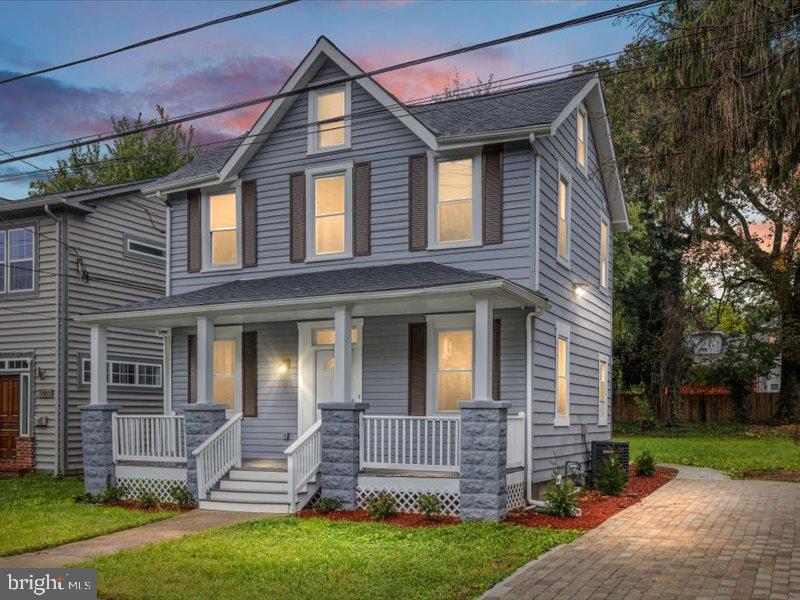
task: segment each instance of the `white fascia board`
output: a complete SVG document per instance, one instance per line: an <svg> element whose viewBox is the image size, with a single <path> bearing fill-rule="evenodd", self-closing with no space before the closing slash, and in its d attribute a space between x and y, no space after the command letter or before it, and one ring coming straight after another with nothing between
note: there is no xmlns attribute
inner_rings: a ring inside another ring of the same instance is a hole
<svg viewBox="0 0 800 600"><path fill-rule="evenodd" d="M438 138L440 152L480 146L490 143L496 143L520 140L529 139L531 135L549 135L551 130L551 125L547 123L511 129L453 136L443 136Z"/></svg>
<svg viewBox="0 0 800 600"><path fill-rule="evenodd" d="M205 174L205 175L184 179L169 183L161 186L153 185L141 188L142 193L149 195L153 195L159 193L166 194L189 190L210 185L215 185L221 183L219 177L214 174Z"/></svg>

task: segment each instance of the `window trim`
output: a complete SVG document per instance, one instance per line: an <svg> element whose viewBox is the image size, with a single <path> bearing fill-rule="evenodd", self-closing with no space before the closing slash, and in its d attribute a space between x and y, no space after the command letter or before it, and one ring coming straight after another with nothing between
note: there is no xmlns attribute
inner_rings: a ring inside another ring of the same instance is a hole
<svg viewBox="0 0 800 600"><path fill-rule="evenodd" d="M589 145L588 140L588 135L589 131L587 113L585 106L582 104L576 108L576 150L575 157L577 167L582 171L584 175L588 174ZM583 138L584 162L582 165L579 159L580 153L580 132L578 126L578 115L582 116L583 124Z"/></svg>
<svg viewBox="0 0 800 600"><path fill-rule="evenodd" d="M353 258L353 198L352 190L353 162L344 162L305 169L306 185L306 257L305 262L314 262L345 259ZM317 254L316 247L315 179L344 174L345 180L345 197L344 250L337 253Z"/></svg>
<svg viewBox="0 0 800 600"><path fill-rule="evenodd" d="M482 149L459 153L438 156L432 151L427 152L428 165L428 231L427 250L433 250L459 248L478 247L483 245L483 229L482 224L483 196ZM448 162L472 158L472 184L473 188L472 207L472 239L450 242L438 242L438 208L439 204L438 193L438 164L442 162Z"/></svg>
<svg viewBox="0 0 800 600"><path fill-rule="evenodd" d="M610 376L610 362L608 356L604 354L599 354L598 361L598 413L597 426L608 426L608 421ZM600 395L601 385L602 381L600 376L605 370L605 399L603 400ZM605 404L605 410L603 410L603 401Z"/></svg>
<svg viewBox="0 0 800 600"><path fill-rule="evenodd" d="M475 371L475 313L456 313L454 314L442 314L426 315L427 332L426 373L427 382L426 389L426 415L459 415L461 410L438 410L438 333L442 331L457 331L469 329L473 334L472 363L472 399L474 399Z"/></svg>
<svg viewBox="0 0 800 600"><path fill-rule="evenodd" d="M241 270L243 249L242 230L243 232L241 181L237 181L233 188L226 186L202 190L201 201L202 253L202 267L201 272L207 272ZM212 265L212 255L210 221L210 197L233 192L236 198L237 223L236 227L237 235L237 262L223 265Z"/></svg>
<svg viewBox="0 0 800 600"><path fill-rule="evenodd" d="M13 224L0 225L0 231L5 232L4 247L4 262L0 263L0 268L4 273L3 283L4 287L0 291L0 299L9 299L21 297L27 297L38 294L38 235L39 231L38 222L34 221L24 221ZM33 234L32 249L32 255L30 259L24 259L12 261L10 257L10 232L22 229L31 229ZM11 267L12 263L25 262L31 261L32 266L32 287L18 290L11 290L10 285Z"/></svg>
<svg viewBox="0 0 800 600"><path fill-rule="evenodd" d="M351 81L343 84L312 91L308 95L308 118L307 155L314 155L351 149L352 115L351 117L352 89ZM342 118L344 122L344 144L323 148L319 147L319 124L317 123L318 101L319 96L340 90L344 90L344 114Z"/></svg>
<svg viewBox="0 0 800 600"><path fill-rule="evenodd" d="M156 393L162 392L164 388L164 382L165 372L162 360L153 358L125 355L109 355L107 358L106 368L107 372L107 387L109 391L130 391L135 390L139 392ZM135 378L137 383L133 384L115 384L110 382L110 367L112 363L122 363L135 365ZM160 381L158 385L143 385L138 383L139 379L139 366L159 367L160 373ZM78 355L78 389L85 390L90 388L90 380L85 379L86 369L86 364L91 362L90 355L82 353Z"/></svg>
<svg viewBox="0 0 800 600"><path fill-rule="evenodd" d="M608 218L605 214L601 213L600 218L600 223L598 233L599 255L599 266L598 281L600 289L608 290L610 287L610 265L611 235L610 223ZM605 261L603 255L602 230L604 224L606 229L605 252ZM605 277L603 277L604 269L605 264Z"/></svg>
<svg viewBox="0 0 800 600"><path fill-rule="evenodd" d="M146 238L135 235L123 233L123 254L131 259L149 263L166 264L166 246L162 243ZM131 243L135 243L157 249L163 252L163 257L159 257L134 250L130 247Z"/></svg>
<svg viewBox="0 0 800 600"><path fill-rule="evenodd" d="M570 402L571 370L570 366L571 360L571 329L569 324L560 321L556 323L554 350L554 425L556 427L565 427L570 426ZM565 370L566 386L566 396L565 400L566 408L566 414L559 415L558 410L558 341L563 338L566 342Z"/></svg>
<svg viewBox="0 0 800 600"><path fill-rule="evenodd" d="M571 264L571 245L572 237L571 233L573 180L571 175L559 161L557 184L556 189L556 257L557 263L565 267L569 268ZM566 230L566 256L561 256L559 249L560 243L560 185L562 180L565 182L567 187L565 212Z"/></svg>

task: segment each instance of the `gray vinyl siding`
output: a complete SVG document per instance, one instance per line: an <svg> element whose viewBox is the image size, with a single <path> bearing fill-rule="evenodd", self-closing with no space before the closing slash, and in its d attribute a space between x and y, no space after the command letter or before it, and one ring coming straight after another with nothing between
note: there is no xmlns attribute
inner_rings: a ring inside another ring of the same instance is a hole
<svg viewBox="0 0 800 600"><path fill-rule="evenodd" d="M10 217L20 225L36 224L35 251L37 259L35 267L36 292L15 298L0 295L0 355L27 355L32 357L33 419L46 418L46 425L32 428L31 433L35 436L37 469L53 472L56 467L57 421L57 402L59 397L56 373L56 331L54 326L58 277L51 275L57 271L59 229L49 217L27 218ZM43 390L53 391L52 397L46 399ZM13 226L7 221L0 219L0 226Z"/></svg>
<svg viewBox="0 0 800 600"><path fill-rule="evenodd" d="M609 389L609 426L598 427L598 358L601 353L611 358L611 290L599 287L599 235L601 214L608 216L607 201L599 171L596 149L590 132L587 175L580 170L575 160L576 120L574 111L552 137L539 138L538 142L541 155L540 192L540 291L553 303L553 307L535 319L534 397L533 434L534 482L549 479L552 468L569 460L583 462L585 458L584 438L580 435L582 423L588 427L585 442L610 438L610 412L611 394ZM555 329L558 320L570 325L570 427L555 427ZM559 162L572 175L571 260L569 268L556 261L557 220L557 205ZM586 282L592 287L582 300L573 301L572 282Z"/></svg>
<svg viewBox="0 0 800 600"><path fill-rule="evenodd" d="M241 180L256 179L258 204L258 266L250 268L195 274L186 271L186 201L174 201L171 223L172 246L171 291L175 294L244 277L269 276L301 271L309 272L353 265L369 265L432 260L465 269L498 274L526 286L531 286L530 201L531 154L528 143L506 144L504 158L504 240L502 244L481 247L414 252L408 251L408 156L425 152L425 145L357 83L352 84L352 112L375 111L353 120L352 149L311 156L307 156L307 140L305 128L308 118L308 103L305 95L299 96L277 127L241 173ZM371 219L372 253L368 256L313 263L291 263L289 252L289 174L312 167L349 161L357 162L371 160L372 177ZM313 81L344 74L329 63Z"/></svg>
<svg viewBox="0 0 800 600"><path fill-rule="evenodd" d="M163 202L135 194L127 197L104 199L96 202L94 212L84 216L69 215L70 247L78 252L89 275L89 283L80 279L73 255L69 264L69 312L72 317L135 301L164 296L166 264L133 258L124 254L124 238L126 234L164 244L165 212ZM82 467L80 416L79 407L89 403L89 389L79 385L79 357L90 355L89 326L72 320L69 325L68 410L68 469L77 470ZM152 331L110 327L107 334L107 354L161 360L163 355L163 340ZM108 402L121 405L121 414L161 414L163 410L163 392L159 390L108 390ZM93 275L125 281L142 287L134 287L91 279Z"/></svg>

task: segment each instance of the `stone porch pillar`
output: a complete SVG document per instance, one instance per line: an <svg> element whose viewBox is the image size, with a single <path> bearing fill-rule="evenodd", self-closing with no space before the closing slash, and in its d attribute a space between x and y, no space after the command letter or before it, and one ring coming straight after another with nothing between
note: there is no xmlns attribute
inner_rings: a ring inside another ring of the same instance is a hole
<svg viewBox="0 0 800 600"><path fill-rule="evenodd" d="M321 493L323 498L329 498L341 501L343 509L353 509L357 508L356 492L359 468L360 415L370 407L365 403L340 402L322 403L317 407L321 410Z"/></svg>
<svg viewBox="0 0 800 600"><path fill-rule="evenodd" d="M207 403L189 404L184 410L187 465L187 487L197 501L199 495L197 476L197 462L193 452L209 437L227 421L226 412L227 405Z"/></svg>
<svg viewBox="0 0 800 600"><path fill-rule="evenodd" d="M119 406L105 403L99 404L92 404L81 406L83 461L85 490L94 494L102 492L107 485L116 486L115 471L115 465L113 455L113 417L119 410ZM94 369L92 375L94 380Z"/></svg>
<svg viewBox="0 0 800 600"><path fill-rule="evenodd" d="M479 521L483 520L500 521L505 519L507 512L506 456L507 450L507 423L509 402L476 400L458 403L461 411L460 499L460 517L462 521Z"/></svg>

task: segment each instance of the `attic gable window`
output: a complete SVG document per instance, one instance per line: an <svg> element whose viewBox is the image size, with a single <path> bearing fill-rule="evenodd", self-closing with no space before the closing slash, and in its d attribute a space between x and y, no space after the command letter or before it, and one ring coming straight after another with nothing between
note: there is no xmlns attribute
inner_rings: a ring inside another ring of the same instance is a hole
<svg viewBox="0 0 800 600"><path fill-rule="evenodd" d="M571 209L571 179L565 169L559 168L557 207L557 261L565 266L569 266L571 251L570 247Z"/></svg>
<svg viewBox="0 0 800 600"><path fill-rule="evenodd" d="M581 169L586 170L588 149L587 144L587 122L585 110L581 107L577 108L576 123L576 159L578 164Z"/></svg>
<svg viewBox="0 0 800 600"><path fill-rule="evenodd" d="M342 86L311 92L309 96L309 137L308 150L309 154L345 149L350 147L350 126L348 117L350 110L351 87L349 83Z"/></svg>

